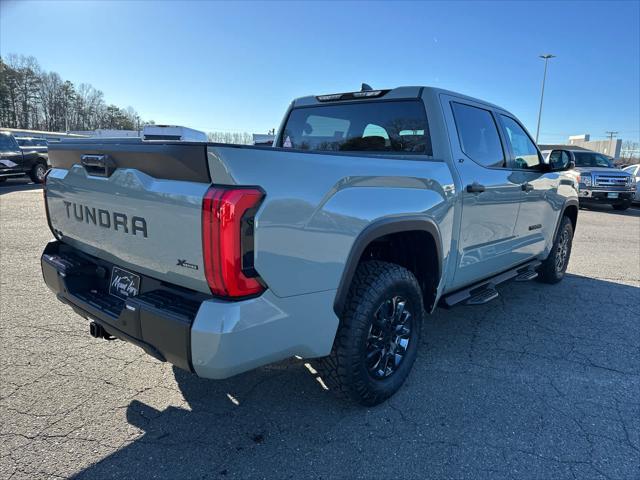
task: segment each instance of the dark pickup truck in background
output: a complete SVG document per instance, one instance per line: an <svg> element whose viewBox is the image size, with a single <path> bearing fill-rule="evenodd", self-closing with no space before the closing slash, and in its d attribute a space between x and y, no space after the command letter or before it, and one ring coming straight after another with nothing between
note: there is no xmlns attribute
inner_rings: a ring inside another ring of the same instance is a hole
<svg viewBox="0 0 640 480"><path fill-rule="evenodd" d="M34 183L42 183L48 168L48 148L45 139L34 139L28 138L20 140L25 145L20 145L19 141L12 134L4 132L0 132L0 183L11 177L16 177L28 175Z"/></svg>
<svg viewBox="0 0 640 480"><path fill-rule="evenodd" d="M637 185L634 177L631 173L616 167L612 158L600 153L574 146L552 145L539 145L540 149L544 157L550 161L558 161L558 158L549 158L550 155L569 155L570 159L575 165L574 171L578 174L579 186L579 202L581 208L596 204L609 204L616 210L623 211L630 207L636 194Z"/></svg>

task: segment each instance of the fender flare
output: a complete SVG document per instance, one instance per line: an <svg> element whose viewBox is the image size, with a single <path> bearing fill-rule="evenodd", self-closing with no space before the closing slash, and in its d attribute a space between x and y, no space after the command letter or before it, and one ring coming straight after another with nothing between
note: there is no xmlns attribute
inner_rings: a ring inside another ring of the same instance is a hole
<svg viewBox="0 0 640 480"><path fill-rule="evenodd" d="M566 200L562 208L561 213L558 217L554 231L553 241L555 241L562 219L565 215L567 208L571 206L575 206L578 212L579 210L579 202L578 198L571 197ZM577 227L577 215L576 218L576 224L574 227L578 228ZM575 228L574 229L575 234Z"/></svg>
<svg viewBox="0 0 640 480"><path fill-rule="evenodd" d="M433 237L436 248L438 269L438 283L441 277L443 269L442 262L442 248L440 231L434 220L421 214L413 216L407 216L384 218L375 221L366 226L356 238L348 255L335 298L333 309L337 316L341 316L345 306L348 293L360 259L366 248L372 241L389 234L412 231L425 231Z"/></svg>

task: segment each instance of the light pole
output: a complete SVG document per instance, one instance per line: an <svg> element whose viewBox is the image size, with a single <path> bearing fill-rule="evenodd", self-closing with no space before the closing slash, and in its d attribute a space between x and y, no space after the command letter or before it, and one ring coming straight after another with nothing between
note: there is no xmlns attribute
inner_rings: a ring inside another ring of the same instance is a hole
<svg viewBox="0 0 640 480"><path fill-rule="evenodd" d="M539 135L540 127L541 116L543 103L544 93L546 78L548 60L555 57L554 55L550 54L539 55L539 57L545 60L544 67L544 73L543 77L541 97L539 111L537 127L536 134L536 144L538 143L538 139Z"/></svg>

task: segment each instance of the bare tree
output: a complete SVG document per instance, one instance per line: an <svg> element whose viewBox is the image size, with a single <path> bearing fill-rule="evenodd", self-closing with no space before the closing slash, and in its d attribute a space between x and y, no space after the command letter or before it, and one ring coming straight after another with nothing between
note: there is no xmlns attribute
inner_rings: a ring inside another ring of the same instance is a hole
<svg viewBox="0 0 640 480"><path fill-rule="evenodd" d="M246 132L225 132L218 131L214 132L208 132L208 141L216 143L223 143L234 144L249 145L253 144L253 137L250 133Z"/></svg>
<svg viewBox="0 0 640 480"><path fill-rule="evenodd" d="M132 107L122 109L114 105L106 105L103 92L84 82L75 87L72 82L63 80L56 72L44 72L34 57L28 57L17 55L8 55L6 63L0 56L0 126L30 129L41 129L57 131L78 130L91 130L101 128L135 129L144 123Z"/></svg>
<svg viewBox="0 0 640 480"><path fill-rule="evenodd" d="M621 157L625 163L631 164L640 162L640 143L628 140L622 143L621 153Z"/></svg>

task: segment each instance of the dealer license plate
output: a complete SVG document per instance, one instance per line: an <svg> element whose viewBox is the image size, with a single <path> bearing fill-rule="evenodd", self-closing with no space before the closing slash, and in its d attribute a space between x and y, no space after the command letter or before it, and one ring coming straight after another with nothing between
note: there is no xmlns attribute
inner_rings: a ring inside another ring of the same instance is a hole
<svg viewBox="0 0 640 480"><path fill-rule="evenodd" d="M125 300L130 297L137 296L139 292L140 280L140 276L137 275L115 266L113 267L109 290L110 294Z"/></svg>

